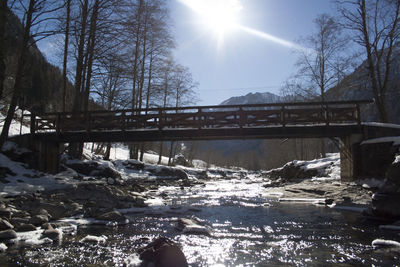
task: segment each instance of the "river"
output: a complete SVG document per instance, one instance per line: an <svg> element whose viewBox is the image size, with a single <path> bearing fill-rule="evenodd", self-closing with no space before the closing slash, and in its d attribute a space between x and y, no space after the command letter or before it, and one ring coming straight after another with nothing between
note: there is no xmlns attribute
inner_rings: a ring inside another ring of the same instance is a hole
<svg viewBox="0 0 400 267"><path fill-rule="evenodd" d="M399 264L400 251L376 249L370 245L375 238L393 238L393 232L380 230L375 223L365 220L361 214L349 211L335 210L325 206L301 203L280 203L271 191L266 192L261 181L253 177L246 179L211 180L202 185L196 185L190 188L184 188L169 186L162 186L147 193L153 197L151 208L136 208L126 213L132 223L122 226L80 225L74 235L64 234L61 244L26 247L13 247L0 257L0 266L44 266L135 266L138 260L135 251L158 236L167 236L180 244L190 266L367 266L391 266ZM188 218L192 216L199 218L211 231L211 235L198 235L184 234L175 228L177 218ZM92 244L78 242L87 234L101 236L106 237L106 243Z"/></svg>

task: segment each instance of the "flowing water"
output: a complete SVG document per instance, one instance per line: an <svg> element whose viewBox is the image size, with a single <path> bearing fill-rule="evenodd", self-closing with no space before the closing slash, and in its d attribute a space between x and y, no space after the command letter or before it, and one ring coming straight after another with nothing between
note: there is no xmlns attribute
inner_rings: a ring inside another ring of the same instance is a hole
<svg viewBox="0 0 400 267"><path fill-rule="evenodd" d="M400 239L398 233L380 230L377 226L367 221L358 213L337 210L310 204L280 203L271 193L266 193L259 180L253 179L233 179L220 181L209 181L204 185L198 185L184 189L177 187L162 187L151 192L154 204L160 201L162 195L164 204L150 208L134 210L127 215L131 221L129 225L114 227L88 225L79 227L77 233L72 236L64 235L61 245L48 245L26 248L16 247L9 249L7 253L0 256L0 265L47 266L128 266L138 261L136 250L158 236L167 236L180 244L190 266L367 266L395 266L399 264L399 251L373 248L370 243L376 238ZM175 228L177 218L187 218L194 215L212 230L211 235L192 235L184 234ZM98 244L83 244L78 241L88 234L107 236L107 242Z"/></svg>

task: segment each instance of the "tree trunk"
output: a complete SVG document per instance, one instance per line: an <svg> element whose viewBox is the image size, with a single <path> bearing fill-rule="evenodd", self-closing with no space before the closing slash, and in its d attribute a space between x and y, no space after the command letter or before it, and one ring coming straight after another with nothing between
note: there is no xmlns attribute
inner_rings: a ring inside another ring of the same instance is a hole
<svg viewBox="0 0 400 267"><path fill-rule="evenodd" d="M107 143L107 145L104 157L103 156L104 160L109 160L111 151L111 143Z"/></svg>
<svg viewBox="0 0 400 267"><path fill-rule="evenodd" d="M84 4L82 8L81 21L81 26L79 38L78 49L78 55L76 63L75 84L74 83L75 90L75 94L73 106L73 111L80 111L81 109L81 99L82 77L84 66L84 53L86 32L88 13L88 0L85 0Z"/></svg>
<svg viewBox="0 0 400 267"><path fill-rule="evenodd" d="M35 8L36 0L30 0L28 9L26 13L26 23L24 26L24 30L23 37L20 49L20 56L19 56L13 91L11 101L3 127L0 137L0 150L8 137L9 129L16 110L17 103L21 93L24 68L28 51L29 51L29 46L30 32L32 24L32 19Z"/></svg>
<svg viewBox="0 0 400 267"><path fill-rule="evenodd" d="M384 101L384 96L380 91L377 80L375 74L376 73L375 68L371 45L370 42L370 37L368 31L368 26L366 10L366 4L365 0L360 1L360 13L362 21L362 29L365 46L367 54L368 68L369 75L371 82L372 89L380 120L382 123L388 122L388 118L386 109Z"/></svg>
<svg viewBox="0 0 400 267"><path fill-rule="evenodd" d="M92 68L94 59L94 55L95 51L94 52L96 41L97 21L99 6L99 0L96 0L92 14L90 25L89 38L88 57L88 62L86 75L86 84L84 90L84 104L83 108L86 113L88 110L88 105L90 93L90 88L92 72Z"/></svg>
<svg viewBox="0 0 400 267"><path fill-rule="evenodd" d="M65 30L65 37L64 50L63 69L63 92L62 107L62 111L66 113L66 98L67 92L66 94L67 88L67 71L68 51L69 36L70 24L70 16L71 0L67 0L67 14Z"/></svg>
<svg viewBox="0 0 400 267"><path fill-rule="evenodd" d="M140 155L139 160L143 162L143 160L145 149L145 143L141 143L140 151Z"/></svg>
<svg viewBox="0 0 400 267"><path fill-rule="evenodd" d="M2 0L0 4L0 99L1 101L3 95L4 85L6 66L5 62L6 54L6 31L7 12L8 8L7 3L8 0Z"/></svg>
<svg viewBox="0 0 400 267"><path fill-rule="evenodd" d="M161 140L159 148L159 156L158 163L156 164L161 164L162 160L163 147L163 143Z"/></svg>
<svg viewBox="0 0 400 267"><path fill-rule="evenodd" d="M172 164L171 160L173 156L174 141L171 141L170 144L169 156L168 161L168 166L171 166Z"/></svg>
<svg viewBox="0 0 400 267"><path fill-rule="evenodd" d="M149 107L150 94L151 86L152 75L153 55L153 42L151 48L152 49L150 55L149 69L148 78L147 88L146 101L146 115L147 115Z"/></svg>

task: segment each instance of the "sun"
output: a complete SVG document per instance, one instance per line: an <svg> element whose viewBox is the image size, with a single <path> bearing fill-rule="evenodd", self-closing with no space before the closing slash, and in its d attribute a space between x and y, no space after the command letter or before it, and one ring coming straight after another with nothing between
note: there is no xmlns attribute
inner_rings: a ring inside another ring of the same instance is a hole
<svg viewBox="0 0 400 267"><path fill-rule="evenodd" d="M200 23L206 27L206 28L211 30L220 38L236 29L239 24L240 14L242 7L239 0L179 0L184 4L190 8L194 11L199 15Z"/></svg>

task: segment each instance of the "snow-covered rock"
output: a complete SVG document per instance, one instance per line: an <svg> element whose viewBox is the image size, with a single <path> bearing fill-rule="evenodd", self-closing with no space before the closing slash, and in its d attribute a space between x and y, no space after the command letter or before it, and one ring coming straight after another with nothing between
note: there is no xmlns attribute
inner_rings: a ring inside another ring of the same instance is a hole
<svg viewBox="0 0 400 267"><path fill-rule="evenodd" d="M272 179L278 179L280 178L286 181L289 181L301 179L307 179L307 178L315 180L320 178L325 180L329 179L334 180L340 179L340 157L338 153L333 153L331 154L327 154L326 158L317 159L306 161L295 160L284 165L283 167L271 170L265 173L266 176Z"/></svg>
<svg viewBox="0 0 400 267"><path fill-rule="evenodd" d="M79 241L82 243L105 243L107 239L107 237L105 236L100 236L88 235L86 236L82 239Z"/></svg>
<svg viewBox="0 0 400 267"><path fill-rule="evenodd" d="M399 242L392 240L378 239L376 239L372 241L372 246L377 247L395 247L400 249L400 242Z"/></svg>
<svg viewBox="0 0 400 267"><path fill-rule="evenodd" d="M204 222L197 218L193 216L190 218L182 218L178 219L176 228L186 234L210 235L211 235L211 229L207 226L204 225L203 226Z"/></svg>

